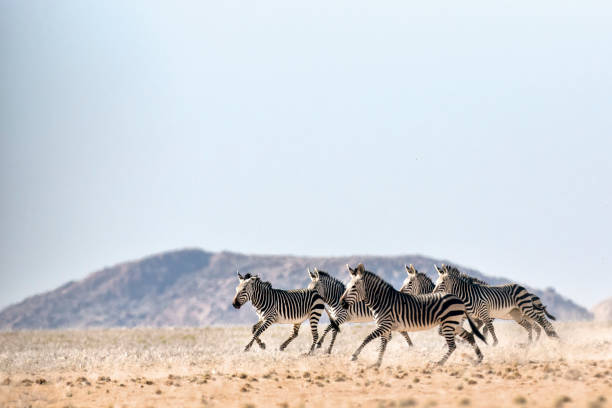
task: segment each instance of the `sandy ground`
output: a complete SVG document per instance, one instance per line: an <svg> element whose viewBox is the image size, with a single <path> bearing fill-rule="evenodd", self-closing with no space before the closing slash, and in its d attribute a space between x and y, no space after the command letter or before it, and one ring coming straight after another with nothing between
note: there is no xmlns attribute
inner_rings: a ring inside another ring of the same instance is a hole
<svg viewBox="0 0 612 408"><path fill-rule="evenodd" d="M474 365L474 354L469 346L461 344L445 366L438 367L431 363L440 358L445 349L444 340L433 331L413 333L414 347L409 348L398 333L391 340L381 369L367 369L376 359L377 341L367 346L357 363L348 361L352 352L374 326L368 325L345 325L336 342L334 353L330 357L319 350L312 358L302 355L309 348L310 334L307 326L303 326L299 337L282 353L277 348L290 332L290 325L275 326L261 337L268 347L262 351L255 344L248 354L241 351L250 338L249 327L186 329L123 329L68 331L29 331L0 333L0 407L223 407L227 406L250 407L413 407L601 407L612 406L612 324L577 323L555 324L562 338L561 342L546 339L526 348L524 331L514 324L496 324L500 345L493 347L481 344L485 359L481 365Z"/></svg>

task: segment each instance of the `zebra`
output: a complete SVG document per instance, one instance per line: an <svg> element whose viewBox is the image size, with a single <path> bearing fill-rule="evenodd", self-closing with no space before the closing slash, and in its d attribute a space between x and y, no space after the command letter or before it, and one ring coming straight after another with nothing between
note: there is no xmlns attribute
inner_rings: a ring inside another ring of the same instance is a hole
<svg viewBox="0 0 612 408"><path fill-rule="evenodd" d="M381 338L378 358L374 367L380 367L384 353L392 331L414 331L425 330L439 326L439 334L444 337L449 349L437 364L443 365L456 348L455 336L459 336L471 344L476 354L478 363L482 361L483 356L474 339L474 334L486 344L486 341L469 316L465 304L455 295L438 293L416 296L399 292L381 278L372 272L366 271L363 264L359 264L355 269L346 266L352 278L340 299L340 304L347 310L357 302L364 301L373 312L377 327L365 339L352 355L352 361L356 360L364 347L371 341L377 337ZM461 325L465 317L468 321L473 333L464 330Z"/></svg>
<svg viewBox="0 0 612 408"><path fill-rule="evenodd" d="M521 315L521 320L516 322L528 331L528 342L532 343L532 329L536 332L536 340L539 340L542 330L539 324L526 315ZM527 292L533 304L533 307L543 312L550 320L556 320L555 316L549 313L546 308L542 303L541 299L537 295ZM447 266L447 271L468 279L473 283L489 286L488 283L459 271L456 267ZM506 320L517 320L509 312L505 317L500 318ZM485 323L478 319L474 319L474 320L479 328ZM483 330L483 335L487 336L488 330L486 325ZM513 313L515 316L521 311L517 309L514 309Z"/></svg>
<svg viewBox="0 0 612 408"><path fill-rule="evenodd" d="M315 268L312 272L309 268L308 272L311 279L308 289L316 290L331 310L328 309L328 314L335 317L335 323L339 326L345 322L370 322L374 320L372 312L363 301L356 303L348 309L344 309L340 304L340 298L345 290L345 285L339 280L333 277L326 272ZM331 353L338 332L331 323L327 326L317 344L318 349L321 347L328 332L333 329L331 341L327 350L328 355ZM400 332L411 348L413 344L407 332Z"/></svg>
<svg viewBox="0 0 612 408"><path fill-rule="evenodd" d="M434 288L432 280L424 273L418 272L412 264L409 266L405 266L408 276L405 280L400 290L405 293L418 294L432 293ZM527 316L522 315L522 320L518 323L527 330L529 343L532 341L532 335L531 328L536 332L536 340L540 339L541 332L541 327ZM552 320L556 320L556 318L548 312L538 296L530 293L535 308L543 310L546 315ZM483 285L489 284L479 279L458 271L456 267L448 267L449 272L458 274L463 277L469 279L473 282ZM480 329L484 324L484 322L472 316L476 326ZM488 330L486 325L482 331L483 335L487 338ZM504 320L514 320L511 314L507 314Z"/></svg>
<svg viewBox="0 0 612 408"><path fill-rule="evenodd" d="M244 276L238 273L239 283L232 304L237 309L250 300L255 308L260 319L252 328L253 336L243 351L247 352L255 341L261 349L265 349L265 344L258 338L272 323L293 323L293 330L291 336L279 346L282 352L297 336L301 325L304 320L309 319L313 342L308 354L312 354L318 339L318 322L325 307L324 301L316 291L307 289L288 290L274 289L270 282L263 281L256 275L252 275L248 273ZM337 328L335 320L330 317L331 324Z"/></svg>
<svg viewBox="0 0 612 408"><path fill-rule="evenodd" d="M415 295L433 293L434 288L435 286L432 280L425 273L419 272L411 263L410 265L404 265L408 276L404 281L400 289L401 292ZM483 322L475 318L473 320L479 330L482 326ZM462 274L463 276L468 277L482 284L487 284L483 281L481 281L476 278L470 277L468 275ZM485 326L482 333L486 339L487 334L487 327Z"/></svg>
<svg viewBox="0 0 612 408"><path fill-rule="evenodd" d="M524 287L516 284L489 286L474 278L464 276L454 268L443 265L441 269L434 265L439 275L435 288L434 293L444 292L454 294L464 301L469 313L483 322L492 336L494 346L499 344L492 323L493 318L505 319L509 316L528 331L531 339L531 325L524 317L528 318L541 326L549 337L559 338L551 324L546 318L546 315L554 319L546 310L539 299L530 294Z"/></svg>
<svg viewBox="0 0 612 408"><path fill-rule="evenodd" d="M509 320L515 320L520 325L527 330L529 343L532 343L532 328L536 334L536 340L539 340L542 331L540 325L529 317L525 315L521 314L520 321L515 319L521 311L517 308L500 319ZM489 286L488 283L459 271L456 267L443 265L441 266L446 267L447 272L467 279L472 283ZM546 308L542 303L540 298L536 295L528 292L528 298L525 298L531 300L534 308L543 312L546 316L552 320L556 320L555 316L549 313ZM484 324L484 322L476 318L474 320L479 328ZM483 330L483 334L486 338L488 331L486 325Z"/></svg>

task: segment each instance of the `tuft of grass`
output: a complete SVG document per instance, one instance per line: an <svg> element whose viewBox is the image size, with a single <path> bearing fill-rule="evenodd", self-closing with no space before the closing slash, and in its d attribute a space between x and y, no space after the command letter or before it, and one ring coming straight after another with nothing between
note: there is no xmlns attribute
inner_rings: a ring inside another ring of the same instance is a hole
<svg viewBox="0 0 612 408"><path fill-rule="evenodd" d="M568 403L572 401L573 400L569 397L565 395L558 397L557 400L555 402L555 408L562 408L565 403Z"/></svg>

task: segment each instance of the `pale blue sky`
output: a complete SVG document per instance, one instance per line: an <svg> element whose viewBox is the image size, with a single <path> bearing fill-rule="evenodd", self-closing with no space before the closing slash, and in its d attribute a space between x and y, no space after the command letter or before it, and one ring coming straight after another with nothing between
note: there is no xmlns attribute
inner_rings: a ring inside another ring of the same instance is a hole
<svg viewBox="0 0 612 408"><path fill-rule="evenodd" d="M264 254L338 255L349 254L421 254L446 258L489 274L505 276L538 287L551 286L587 307L612 294L611 218L612 184L612 12L608 2L445 2L327 1L291 2L1 1L0 6L0 180L1 186L0 307L107 266L155 252L188 246Z"/></svg>

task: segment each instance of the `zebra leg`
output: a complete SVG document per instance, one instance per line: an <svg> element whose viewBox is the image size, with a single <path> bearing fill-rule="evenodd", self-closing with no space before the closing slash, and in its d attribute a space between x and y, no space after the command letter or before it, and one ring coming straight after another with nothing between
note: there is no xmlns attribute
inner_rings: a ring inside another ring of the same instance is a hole
<svg viewBox="0 0 612 408"><path fill-rule="evenodd" d="M456 330L451 323L444 324L440 325L439 334L444 337L447 343L448 347L448 351L437 364L439 365L443 365L454 351L456 348L456 344L454 339ZM457 324L456 321L452 323Z"/></svg>
<svg viewBox="0 0 612 408"><path fill-rule="evenodd" d="M364 347L371 341L376 338L381 336L384 333L390 331L385 327L379 326L365 338L361 345L359 346L353 354L351 358L351 362L357 360L358 356L361 352Z"/></svg>
<svg viewBox="0 0 612 408"><path fill-rule="evenodd" d="M413 347L413 344L407 332L403 331L404 332L400 332L403 337L404 337L407 342L409 347ZM389 335L389 339L390 341L390 337Z"/></svg>
<svg viewBox="0 0 612 408"><path fill-rule="evenodd" d="M455 334L461 338L467 341L473 348L476 354L479 363L483 360L483 355L481 351L477 345L475 341L474 335L466 330L460 325L458 325Z"/></svg>
<svg viewBox="0 0 612 408"><path fill-rule="evenodd" d="M333 326L330 324L329 324L324 331L321 337L318 341L317 344L317 348L321 348L325 338L329 331L332 330Z"/></svg>
<svg viewBox="0 0 612 408"><path fill-rule="evenodd" d="M493 339L493 344L491 345L495 346L498 344L498 340L496 336L492 322L492 320L487 314L487 316L483 318L484 323L487 328Z"/></svg>
<svg viewBox="0 0 612 408"><path fill-rule="evenodd" d="M537 323L544 331L549 337L555 338L559 338L551 323L546 319L545 315L544 310L537 309L532 307L524 306L521 309L522 314L528 317Z"/></svg>
<svg viewBox="0 0 612 408"><path fill-rule="evenodd" d="M388 334L382 335L380 336L381 342L379 348L379 352L377 362L370 367L372 368L379 368L381 365L383 356L386 349L387 344L390 339L390 331Z"/></svg>
<svg viewBox="0 0 612 408"><path fill-rule="evenodd" d="M528 332L528 342L531 343L532 341L532 325L529 321L529 318L524 315L517 309L513 309L509 314L512 319L514 320Z"/></svg>
<svg viewBox="0 0 612 408"><path fill-rule="evenodd" d="M540 313L534 317L533 320L541 326L544 331L547 335L548 336L554 338L559 338L558 334L557 334L552 325L543 315L544 314Z"/></svg>
<svg viewBox="0 0 612 408"><path fill-rule="evenodd" d="M327 354L331 354L332 349L335 342L336 337L338 333L338 330L334 329L332 325L330 324L326 329L321 339L317 342L317 347L321 347L321 345L325 336L330 329L333 329L332 334L332 338L329 346L326 352ZM336 320L336 324L339 326L344 323L347 317L347 315L345 314L341 314Z"/></svg>
<svg viewBox="0 0 612 408"><path fill-rule="evenodd" d="M534 322L532 322L532 325L535 332L536 337L536 341L540 339L542 329L541 331L541 329L539 325Z"/></svg>
<svg viewBox="0 0 612 408"><path fill-rule="evenodd" d="M252 334L254 334L257 329L258 328L260 327L263 322L264 321L258 321L252 328ZM265 343L263 342L258 338L255 339L255 340L261 349L265 349Z"/></svg>
<svg viewBox="0 0 612 408"><path fill-rule="evenodd" d="M287 347L289 343L295 339L298 335L299 330L301 325L301 323L299 323L293 325L293 330L292 334L285 342L281 344L280 349L280 351L282 351Z"/></svg>
<svg viewBox="0 0 612 408"><path fill-rule="evenodd" d="M334 329L332 333L332 336L330 344L327 351L326 352L327 354L331 354L332 349L335 342L336 337L338 333L338 331Z"/></svg>
<svg viewBox="0 0 612 408"><path fill-rule="evenodd" d="M314 309L314 313L311 314L310 319L310 325L312 337L313 341L309 352L308 355L310 355L313 353L317 343L318 337L318 323L321 315L317 313L316 314L317 309Z"/></svg>
<svg viewBox="0 0 612 408"><path fill-rule="evenodd" d="M273 323L273 319L269 319L264 321L263 321L260 326L256 329L252 339L250 341L246 346L244 350L245 352L249 350L258 337Z"/></svg>
<svg viewBox="0 0 612 408"><path fill-rule="evenodd" d="M484 323L482 320L476 318L472 318L473 321L476 327L480 330ZM487 327L485 325L483 329L482 328L482 333L485 338L486 339L488 332L489 332Z"/></svg>

